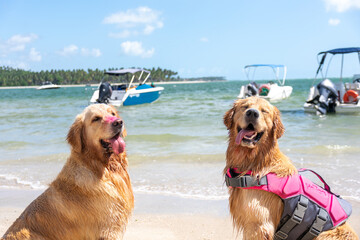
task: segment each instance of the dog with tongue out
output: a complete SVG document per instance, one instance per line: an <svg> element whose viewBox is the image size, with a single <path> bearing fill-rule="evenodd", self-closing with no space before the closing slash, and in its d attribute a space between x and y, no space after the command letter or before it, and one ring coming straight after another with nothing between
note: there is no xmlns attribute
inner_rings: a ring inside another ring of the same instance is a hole
<svg viewBox="0 0 360 240"><path fill-rule="evenodd" d="M264 99L257 97L236 100L231 109L226 112L223 119L228 131L228 147L226 153L226 165L224 169L224 175L231 177L232 185L229 178L225 178L229 189L229 206L234 226L243 239L254 239L265 240L292 239L287 234L302 221L297 214L304 211L304 205L293 205L297 209L296 213L282 216L285 205L280 196L269 190L274 185L268 185L266 176L271 173L279 181L285 182L298 172L288 157L279 150L278 139L284 134L284 128L281 119L279 110ZM355 233L347 223L321 233L324 225L318 230L318 226L324 218L320 219L319 214L314 222L309 221L310 218L305 215L311 226L305 224L297 226L301 228L307 227L296 233L312 232L298 239L311 239L324 240L341 240L358 239ZM287 194L296 192L298 188L294 185L288 184L282 191ZM322 191L317 192L319 198L330 202L330 198ZM344 216L345 212L335 208L331 211L337 212L340 216ZM289 225L282 222L280 225L280 219L289 219ZM306 211L317 213L314 207L310 207ZM308 188L315 192L314 187L310 184ZM268 186L267 192L263 187ZM317 235L311 234L316 231ZM267 183L264 185L264 178Z"/></svg>
<svg viewBox="0 0 360 240"><path fill-rule="evenodd" d="M134 206L134 197L128 173L128 161L126 155L124 138L126 134L124 123L114 107L103 104L95 104L89 106L77 116L68 133L67 140L71 147L71 153L64 166L57 177L50 185L48 189L30 204L8 230L2 239L40 239L44 240L85 239L122 239L129 218Z"/></svg>

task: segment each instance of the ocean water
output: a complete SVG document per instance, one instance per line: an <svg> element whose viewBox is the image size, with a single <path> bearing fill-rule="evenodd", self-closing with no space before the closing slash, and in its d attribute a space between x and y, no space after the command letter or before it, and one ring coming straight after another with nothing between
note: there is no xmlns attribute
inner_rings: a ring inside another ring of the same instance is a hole
<svg viewBox="0 0 360 240"><path fill-rule="evenodd" d="M225 153L227 145L227 132L222 120L223 115L231 106L239 92L240 86L247 82L237 81L190 84L166 84L162 95L157 102L144 105L124 107L118 109L125 122L128 134L126 141L132 183L135 192L179 196L184 198L218 200L227 198L227 191L222 174L225 162ZM70 152L69 147L65 141L67 132L76 115L86 107L93 91L84 87L69 87L55 90L39 91L35 89L0 89L0 189L45 189L60 171ZM304 113L302 107L312 83L312 80L290 80L286 82L294 88L292 96L288 99L274 103L282 113L282 120L286 130L284 136L279 139L280 148L293 162L299 168L310 168L320 173L331 186L333 191L352 201L360 202L360 115L334 115L322 117Z"/></svg>

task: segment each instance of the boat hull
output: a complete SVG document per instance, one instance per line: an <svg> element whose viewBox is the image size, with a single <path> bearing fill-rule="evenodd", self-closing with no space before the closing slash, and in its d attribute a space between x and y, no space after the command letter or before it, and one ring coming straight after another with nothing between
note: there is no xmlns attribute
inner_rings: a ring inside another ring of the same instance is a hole
<svg viewBox="0 0 360 240"><path fill-rule="evenodd" d="M335 108L335 113L338 114L360 114L360 101L356 104L338 104ZM304 111L307 113L317 113L317 109L315 105L313 104L305 103L304 106Z"/></svg>
<svg viewBox="0 0 360 240"><path fill-rule="evenodd" d="M127 106L151 103L155 101L160 97L161 93L164 88L162 87L149 87L151 88L137 89L133 88L126 91L124 90L113 90L111 98L109 100L109 104L116 106ZM99 96L99 90L96 90L93 95L90 101L92 103L97 103L97 100Z"/></svg>
<svg viewBox="0 0 360 240"><path fill-rule="evenodd" d="M347 83L337 82L339 83L334 83L334 85L335 89L339 96L338 100L336 101L335 112L337 114L360 114L360 99L357 100L356 103L348 103L340 102L340 99L343 99L343 97L347 90L352 89L359 92L360 90L360 84L356 83ZM317 111L318 106L317 105L312 103L307 103L310 101L320 94L317 88L317 85L310 87L310 89L309 94L307 100L304 104L303 107L305 112L308 113L318 113L318 109Z"/></svg>
<svg viewBox="0 0 360 240"><path fill-rule="evenodd" d="M55 85L53 86L41 86L36 89L39 90L47 90L54 89L58 89L61 87L56 85Z"/></svg>
<svg viewBox="0 0 360 240"><path fill-rule="evenodd" d="M160 96L163 89L164 88L158 88L160 89L156 89L149 91L142 91L144 92L139 91L135 91L129 94L125 101L123 103L124 106L138 105L140 104L151 103L157 100Z"/></svg>

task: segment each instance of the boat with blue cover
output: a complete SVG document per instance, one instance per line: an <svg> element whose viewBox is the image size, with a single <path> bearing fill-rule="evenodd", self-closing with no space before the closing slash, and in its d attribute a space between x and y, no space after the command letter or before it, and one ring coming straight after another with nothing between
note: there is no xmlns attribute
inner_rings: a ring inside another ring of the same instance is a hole
<svg viewBox="0 0 360 240"><path fill-rule="evenodd" d="M360 67L360 47L351 47L349 48L339 48L321 52L317 54L319 65L314 80L313 85L310 90L307 100L304 105L305 112L314 113L321 115L329 113L360 113L360 74L355 74L350 82L343 82L343 75L344 55L346 54L357 53ZM341 55L340 81L335 82L326 77L332 58L337 55ZM326 59L328 59L328 65L325 74L323 72L323 67L326 63ZM315 82L318 81L317 77L320 72L322 76L320 81L315 86Z"/></svg>
<svg viewBox="0 0 360 240"><path fill-rule="evenodd" d="M281 100L287 98L291 95L293 88L290 86L285 86L285 82L287 70L286 66L277 64L255 64L251 65L247 65L243 68L250 83L241 87L238 97L242 99L252 96L257 96L265 99L271 101L276 101ZM257 84L254 80L254 76L257 68L270 68L273 72L275 76L276 82L270 81L265 84ZM282 79L279 78L281 71L282 73ZM250 73L252 73L252 77L249 77Z"/></svg>
<svg viewBox="0 0 360 240"><path fill-rule="evenodd" d="M110 104L116 106L125 106L136 105L140 104L151 103L155 101L160 97L161 93L164 89L163 87L157 87L152 84L150 85L146 84L146 81L149 79L151 72L144 69L136 69L133 68L129 69L124 69L118 70L106 71L105 74L118 77L123 75L130 74L132 75L130 82L128 83L111 85L108 81L102 81L99 86L99 87L93 94L90 101L92 103L103 103ZM135 74L140 72L137 85L135 83Z"/></svg>

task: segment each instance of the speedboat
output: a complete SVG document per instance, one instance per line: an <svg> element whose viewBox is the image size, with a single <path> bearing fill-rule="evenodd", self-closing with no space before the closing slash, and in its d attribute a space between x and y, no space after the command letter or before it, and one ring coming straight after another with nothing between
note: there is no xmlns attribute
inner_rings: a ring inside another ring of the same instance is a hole
<svg viewBox="0 0 360 240"><path fill-rule="evenodd" d="M344 54L357 53L360 65L360 48L351 47L353 48L339 48L327 51L321 52L317 54L319 65L314 80L313 85L310 90L307 100L304 105L305 112L314 113L321 115L329 113L360 113L360 100L359 96L360 92L360 74L355 74L350 82L343 83L343 72ZM335 55L341 55L341 62L340 81L336 82L331 81L326 75L330 66L330 62ZM332 55L328 61L328 65L324 76L322 70L328 55ZM316 79L320 71L322 76L322 77L320 82L315 85ZM319 61L320 56L321 60Z"/></svg>
<svg viewBox="0 0 360 240"><path fill-rule="evenodd" d="M47 82L43 82L41 86L37 88L37 90L41 90L52 89L57 89L61 87L57 85L50 82L51 81L45 81Z"/></svg>
<svg viewBox="0 0 360 240"><path fill-rule="evenodd" d="M143 69L123 69L119 70L106 71L105 74L118 77L129 74L133 75L129 83L112 85L108 82L104 80L100 83L99 88L95 90L91 98L90 103L103 103L110 104L116 106L125 106L142 104L147 103L151 103L155 101L159 98L161 93L165 89L162 87L157 87L152 84L150 85L146 84L146 81L149 79L151 72ZM135 79L135 74L140 72L137 85L134 83Z"/></svg>
<svg viewBox="0 0 360 240"><path fill-rule="evenodd" d="M290 86L285 86L285 82L287 69L285 65L263 64L255 64L251 65L247 65L243 68L250 83L246 85L241 87L240 92L237 98L246 98L252 96L257 96L265 99L270 101L274 101L281 100L287 98L291 95L293 88ZM271 68L274 73L277 82L271 81L265 84L258 84L254 81L254 77L257 67ZM283 78L279 80L279 76L282 69ZM252 73L252 78L249 77L251 71Z"/></svg>

